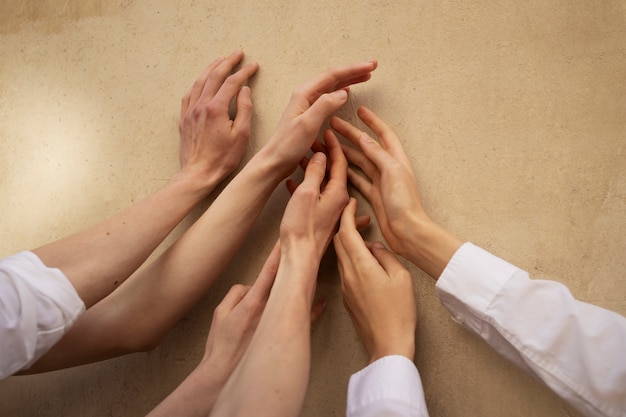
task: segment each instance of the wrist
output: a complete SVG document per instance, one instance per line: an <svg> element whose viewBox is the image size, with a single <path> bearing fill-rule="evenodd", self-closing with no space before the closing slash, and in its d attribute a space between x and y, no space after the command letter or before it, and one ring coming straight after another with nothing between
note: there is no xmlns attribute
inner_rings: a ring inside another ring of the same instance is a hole
<svg viewBox="0 0 626 417"><path fill-rule="evenodd" d="M383 346L374 349L374 351L370 353L369 364L370 364L384 357L394 355L403 356L414 362L415 350L415 343L414 336L412 335L411 339L394 341Z"/></svg>
<svg viewBox="0 0 626 417"><path fill-rule="evenodd" d="M175 174L170 181L170 184L183 187L187 193L195 197L199 201L209 195L214 189L220 181L219 177L212 175L208 175L192 169L183 169Z"/></svg>
<svg viewBox="0 0 626 417"><path fill-rule="evenodd" d="M305 242L292 242L284 243L281 239L281 254L279 270L275 281L274 288L277 292L285 291L290 294L294 295L299 304L306 300L309 305L312 302L315 290L320 262L319 257L313 246Z"/></svg>
<svg viewBox="0 0 626 417"><path fill-rule="evenodd" d="M299 160L293 163L288 160L288 159L280 149L273 149L272 144L276 141L271 137L268 145L264 146L253 158L263 162L263 165L268 172L268 175L271 175L273 179L279 182L290 176L297 168Z"/></svg>
<svg viewBox="0 0 626 417"><path fill-rule="evenodd" d="M454 254L463 243L460 239L427 217L422 218L416 218L411 221L411 226L406 229L409 234L406 239L407 244L404 247L402 255L436 280L441 274Z"/></svg>

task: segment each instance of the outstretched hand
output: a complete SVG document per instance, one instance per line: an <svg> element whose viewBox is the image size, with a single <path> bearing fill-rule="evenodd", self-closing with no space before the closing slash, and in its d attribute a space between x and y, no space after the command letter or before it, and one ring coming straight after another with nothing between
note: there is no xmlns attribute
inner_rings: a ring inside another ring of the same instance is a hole
<svg viewBox="0 0 626 417"><path fill-rule="evenodd" d="M348 171L348 179L370 202L374 210L383 235L393 251L410 260L436 280L439 277L452 256L461 245L462 241L429 218L422 205L421 198L410 162L397 136L384 122L368 109L362 107L358 109L358 116L380 137L380 144L366 134L347 122L336 117L331 120L331 126L359 149L348 145L342 146L346 156L350 163L360 168L364 175L357 173L352 167Z"/></svg>
<svg viewBox="0 0 626 417"><path fill-rule="evenodd" d="M370 363L387 355L404 355L412 361L415 353L416 303L411 275L398 259L379 242L374 243L364 242L358 231L355 217L357 202L352 198L343 212L339 231L334 238L334 244L337 255L344 304L369 355Z"/></svg>
<svg viewBox="0 0 626 417"><path fill-rule="evenodd" d="M277 272L280 259L280 242L277 242L272 250L256 280L252 286L233 285L222 301L215 309L205 348L205 352L202 362L210 361L214 367L219 369L229 376L243 355L254 333L266 304Z"/></svg>
<svg viewBox="0 0 626 417"><path fill-rule="evenodd" d="M262 151L266 157L275 162L276 170L285 178L297 168L299 162L314 142L324 120L346 103L350 85L368 81L371 77L371 72L377 68L377 62L373 60L366 62L331 68L311 79L295 89L285 110L271 138Z"/></svg>
<svg viewBox="0 0 626 417"><path fill-rule="evenodd" d="M193 176L197 176L209 186L214 186L234 170L238 165L246 148L250 136L252 109L250 89L243 84L258 70L258 63L250 63L231 74L234 68L243 58L243 52L237 51L228 56L216 59L195 82L191 89L182 99L179 125L180 137L180 148L179 155L182 171ZM236 98L236 114L233 121L228 113L232 100Z"/></svg>
<svg viewBox="0 0 626 417"><path fill-rule="evenodd" d="M390 128L370 110L363 107L358 109L358 116L381 138L381 145L366 134L342 119L335 117L331 120L331 126L359 149L345 144L343 149L350 163L360 168L365 175L361 175L351 168L347 171L350 182L366 197L373 207L383 235L393 250L403 256L408 257L412 249L408 244L412 227L416 222L429 220L422 206L416 180L410 162L398 138Z"/></svg>
<svg viewBox="0 0 626 417"><path fill-rule="evenodd" d="M337 138L331 131L325 131L325 143L328 156L324 153L320 152L315 153L306 165L304 181L298 186L292 180L288 181L287 186L293 194L285 210L280 229L281 241L286 249L301 248L302 243L313 251L315 262L319 263L329 243L338 221L339 217L349 198L347 187L347 162ZM327 159L329 163L328 181L323 186L326 176Z"/></svg>

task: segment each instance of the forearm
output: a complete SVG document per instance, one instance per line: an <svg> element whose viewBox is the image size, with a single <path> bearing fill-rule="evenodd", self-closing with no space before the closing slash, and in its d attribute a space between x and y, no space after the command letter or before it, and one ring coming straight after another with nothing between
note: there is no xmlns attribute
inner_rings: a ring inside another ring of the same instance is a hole
<svg viewBox="0 0 626 417"><path fill-rule="evenodd" d="M161 416L166 417L172 416L189 417L204 417L208 416L229 375L220 371L219 364L212 363L210 360L201 362L178 387L154 409L148 415L148 417L157 417Z"/></svg>
<svg viewBox="0 0 626 417"><path fill-rule="evenodd" d="M281 262L274 286L261 320L249 347L216 403L212 416L295 416L299 415L306 392L310 366L310 310L315 290L318 263L310 261L316 256L300 253L297 259L282 257Z"/></svg>
<svg viewBox="0 0 626 417"><path fill-rule="evenodd" d="M194 206L212 190L216 184L207 182L191 174L181 172L174 177L163 188L106 221L82 232L33 250L47 266L61 269L68 278L88 307L94 304L112 291L125 280L138 268L173 229L191 210Z"/></svg>
<svg viewBox="0 0 626 417"><path fill-rule="evenodd" d="M89 363L137 351L148 350L156 346L165 335L186 312L201 299L223 271L242 243L275 187L283 179L274 175L273 166L262 159L253 158L222 192L204 214L174 244L152 263L129 279L125 284L85 313L59 343L55 346L30 369L29 373L42 372ZM89 336L97 332L96 340Z"/></svg>
<svg viewBox="0 0 626 417"><path fill-rule="evenodd" d="M253 159L230 183L207 210L173 245L151 264L127 283L126 288L120 288L120 294L114 293L111 298L123 309L119 310L119 322L124 321L124 317L133 317L133 329L140 333L154 328L158 324L163 335L205 294L224 270L245 239L273 191L282 179L273 176L271 166L259 159ZM136 294L143 294L138 301Z"/></svg>

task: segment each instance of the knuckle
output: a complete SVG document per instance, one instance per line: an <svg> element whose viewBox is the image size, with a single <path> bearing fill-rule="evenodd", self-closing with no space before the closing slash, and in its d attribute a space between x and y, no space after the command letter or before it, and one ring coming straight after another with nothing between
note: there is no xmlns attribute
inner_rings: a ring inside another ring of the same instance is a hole
<svg viewBox="0 0 626 417"><path fill-rule="evenodd" d="M218 103L212 100L213 101L211 101L205 105L205 111L208 117L213 117L218 116L221 112L222 110Z"/></svg>
<svg viewBox="0 0 626 417"><path fill-rule="evenodd" d="M194 119L197 119L203 116L204 112L204 106L203 106L199 104L194 105L191 110L188 119L192 119L190 121Z"/></svg>

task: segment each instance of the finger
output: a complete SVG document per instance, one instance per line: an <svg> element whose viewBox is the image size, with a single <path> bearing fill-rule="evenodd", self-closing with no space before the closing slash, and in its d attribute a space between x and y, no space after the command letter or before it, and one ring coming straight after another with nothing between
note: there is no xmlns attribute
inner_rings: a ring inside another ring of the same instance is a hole
<svg viewBox="0 0 626 417"><path fill-rule="evenodd" d="M285 184L287 189L291 195L293 195L299 184L295 181L291 179L288 179Z"/></svg>
<svg viewBox="0 0 626 417"><path fill-rule="evenodd" d="M218 306L217 305L216 312L218 309L221 311L229 312L239 304L244 297L249 291L250 287L239 284L235 284L230 288L228 292Z"/></svg>
<svg viewBox="0 0 626 417"><path fill-rule="evenodd" d="M389 126L372 111L365 107L361 107L356 111L359 117L379 137L384 148L395 157L410 167L410 162L408 157L405 152L401 142L397 136Z"/></svg>
<svg viewBox="0 0 626 417"><path fill-rule="evenodd" d="M342 287L342 291L345 286L344 280L351 275L347 274L347 270L350 264L350 259L342 243L340 234L336 233L333 239L333 242L337 259L338 272L339 272Z"/></svg>
<svg viewBox="0 0 626 417"><path fill-rule="evenodd" d="M245 299L253 301L267 301L277 273L280 261L280 241L277 241L265 262L260 273Z"/></svg>
<svg viewBox="0 0 626 417"><path fill-rule="evenodd" d="M184 96L182 100L181 111L181 120L191 105L195 104L203 89L207 79L209 75L225 58L220 56L209 65L201 75L194 83L190 91Z"/></svg>
<svg viewBox="0 0 626 417"><path fill-rule="evenodd" d="M197 99L198 101L202 98L206 99L210 99L214 97L236 65L240 63L244 56L243 52L241 50L237 50L228 56L224 58L224 60L217 65L209 72L200 95Z"/></svg>
<svg viewBox="0 0 626 417"><path fill-rule="evenodd" d="M327 93L341 89L352 84L366 81L371 77L370 73L376 69L378 61L372 60L368 61L344 66L330 68L310 80L302 85L301 90L306 99L311 103L315 102L321 95Z"/></svg>
<svg viewBox="0 0 626 417"><path fill-rule="evenodd" d="M363 132L350 123L336 116L333 116L330 121L330 126L349 141L356 146L358 146L360 136L364 133Z"/></svg>
<svg viewBox="0 0 626 417"><path fill-rule="evenodd" d="M385 149L367 134L364 132L360 138L359 144L362 151L369 160L376 166L379 171L383 171L384 167L394 164L397 160L390 155Z"/></svg>
<svg viewBox="0 0 626 417"><path fill-rule="evenodd" d="M374 178L378 171L377 167L360 151L356 149L349 145L342 144L341 146L345 156L350 163L357 166L370 178Z"/></svg>
<svg viewBox="0 0 626 417"><path fill-rule="evenodd" d="M372 190L373 185L366 179L360 175L355 171L353 169L349 168L347 172L347 177L350 182L367 200L371 202L371 198Z"/></svg>
<svg viewBox="0 0 626 417"><path fill-rule="evenodd" d="M339 141L335 135L330 129L325 132L324 138L330 161L329 181L325 190L331 191L335 189L347 191L347 174L348 164L345 156Z"/></svg>
<svg viewBox="0 0 626 417"><path fill-rule="evenodd" d="M366 215L361 215L363 216L356 216L355 222L357 229L361 229L369 225L370 223L370 216Z"/></svg>
<svg viewBox="0 0 626 417"><path fill-rule="evenodd" d="M233 74L227 77L221 86L219 86L218 90L213 98L216 102L216 106L226 108L227 110L230 103L250 77L258 70L258 63L249 63ZM207 97L211 100L211 95ZM205 97L204 93L202 97Z"/></svg>
<svg viewBox="0 0 626 417"><path fill-rule="evenodd" d="M309 158L305 156L303 156L299 163L299 165L303 171L306 171L306 168L309 162Z"/></svg>
<svg viewBox="0 0 626 417"><path fill-rule="evenodd" d="M312 145L311 148L311 149L314 153L317 152L321 152L327 155L328 155L328 151L325 145L319 141L317 140L315 140Z"/></svg>
<svg viewBox="0 0 626 417"><path fill-rule="evenodd" d="M251 98L251 92L249 87L243 86L239 91L237 98L237 111L232 128L234 132L247 135L249 138L251 127L251 121L253 110L253 104Z"/></svg>
<svg viewBox="0 0 626 417"><path fill-rule="evenodd" d="M314 127L316 133L326 118L339 109L347 100L347 92L344 90L338 90L331 93L327 93L322 95L301 115L298 117L306 117L309 121L309 126Z"/></svg>
<svg viewBox="0 0 626 417"><path fill-rule="evenodd" d="M371 244L368 242L366 243L371 252L379 263L388 274L392 276L400 272L407 271L405 267L395 255L385 248L384 244L378 241Z"/></svg>
<svg viewBox="0 0 626 417"><path fill-rule="evenodd" d="M326 166L326 156L322 153L315 153L311 158L306 168L304 179L301 186L311 187L319 191L321 185L323 181L325 176Z"/></svg>
<svg viewBox="0 0 626 417"><path fill-rule="evenodd" d="M315 323L323 313L325 311L327 304L326 300L321 299L314 303L311 309L311 325Z"/></svg>
<svg viewBox="0 0 626 417"><path fill-rule="evenodd" d="M367 267L367 264L374 260L372 255L366 246L364 241L357 229L356 218L356 210L357 204L356 199L352 198L342 213L340 226L338 234L341 240L341 243L348 257L352 260L358 261L359 266Z"/></svg>

